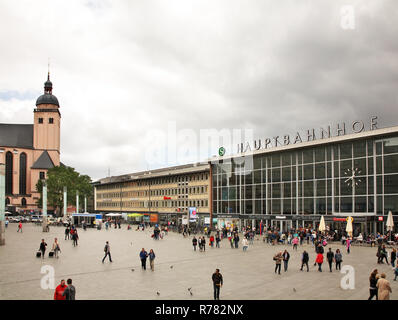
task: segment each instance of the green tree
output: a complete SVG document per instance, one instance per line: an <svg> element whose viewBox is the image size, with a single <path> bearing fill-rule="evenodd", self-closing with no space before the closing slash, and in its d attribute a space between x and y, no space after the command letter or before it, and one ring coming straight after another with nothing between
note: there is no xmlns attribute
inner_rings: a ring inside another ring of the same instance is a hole
<svg viewBox="0 0 398 320"><path fill-rule="evenodd" d="M46 182L47 184L47 195L48 205L54 207L55 210L59 209L59 212L62 212L63 206L63 193L64 187L67 187L67 204L76 205L76 193L79 192L79 196L83 198L92 196L93 190L91 183L92 182L90 177L86 175L82 175L76 172L74 168L65 166L57 166L48 170ZM42 205L42 197L43 183L40 179L36 185L37 192L40 192L40 198L37 202L40 208Z"/></svg>

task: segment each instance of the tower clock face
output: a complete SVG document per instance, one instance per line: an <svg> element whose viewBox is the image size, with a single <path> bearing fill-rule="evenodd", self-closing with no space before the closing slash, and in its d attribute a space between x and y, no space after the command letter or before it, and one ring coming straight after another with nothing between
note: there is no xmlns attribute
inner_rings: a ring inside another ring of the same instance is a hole
<svg viewBox="0 0 398 320"><path fill-rule="evenodd" d="M362 179L357 176L360 175L362 171L362 170L358 168L354 168L352 169L347 169L344 173L346 179L344 182L348 185L346 186L352 187L353 185L358 186L362 181Z"/></svg>

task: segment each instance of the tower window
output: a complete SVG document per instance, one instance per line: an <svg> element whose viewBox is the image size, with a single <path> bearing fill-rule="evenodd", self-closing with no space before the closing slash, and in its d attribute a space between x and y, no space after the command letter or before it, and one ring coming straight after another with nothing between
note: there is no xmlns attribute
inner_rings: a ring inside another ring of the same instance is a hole
<svg viewBox="0 0 398 320"><path fill-rule="evenodd" d="M54 122L54 118L49 118L49 124L53 124Z"/></svg>
<svg viewBox="0 0 398 320"><path fill-rule="evenodd" d="M43 122L43 118L39 118L38 121L39 124L42 124Z"/></svg>
<svg viewBox="0 0 398 320"><path fill-rule="evenodd" d="M45 172L40 172L40 180L46 179L45 178Z"/></svg>

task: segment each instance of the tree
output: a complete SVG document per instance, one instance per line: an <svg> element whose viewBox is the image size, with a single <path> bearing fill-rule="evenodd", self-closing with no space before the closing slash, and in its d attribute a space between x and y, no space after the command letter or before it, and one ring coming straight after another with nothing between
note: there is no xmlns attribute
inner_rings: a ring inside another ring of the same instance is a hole
<svg viewBox="0 0 398 320"><path fill-rule="evenodd" d="M90 177L86 175L80 175L80 173L76 172L74 168L65 166L57 166L48 170L46 182L47 184L47 196L48 204L56 209L60 209L62 213L63 205L63 193L64 187L67 187L67 205L71 204L76 206L76 192L79 191L79 196L89 197L93 194L93 189L91 183L92 182ZM42 196L43 184L42 180L39 180L36 185L36 189L40 194L40 199L37 201L40 208L42 204Z"/></svg>

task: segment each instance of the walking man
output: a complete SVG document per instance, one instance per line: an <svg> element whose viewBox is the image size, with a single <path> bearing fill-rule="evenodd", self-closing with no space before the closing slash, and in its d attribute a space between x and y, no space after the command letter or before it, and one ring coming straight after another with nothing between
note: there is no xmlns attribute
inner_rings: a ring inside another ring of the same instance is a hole
<svg viewBox="0 0 398 320"><path fill-rule="evenodd" d="M70 235L69 237L70 231L69 226L67 226L65 230L65 240L70 239Z"/></svg>
<svg viewBox="0 0 398 320"><path fill-rule="evenodd" d="M309 272L309 264L308 266L309 257L308 253L304 250L303 254L302 255L302 263L300 271L303 271L303 267L305 264L307 268L307 272Z"/></svg>
<svg viewBox="0 0 398 320"><path fill-rule="evenodd" d="M144 270L146 270L146 262L148 255L144 248L143 247L139 255L141 260L142 268Z"/></svg>
<svg viewBox="0 0 398 320"><path fill-rule="evenodd" d="M73 246L74 246L78 245L77 241L79 237L78 236L77 231L75 228L73 231L72 238L73 242Z"/></svg>
<svg viewBox="0 0 398 320"><path fill-rule="evenodd" d="M67 279L67 287L64 291L62 295L65 297L65 300L75 300L76 289L75 288L72 284L72 279Z"/></svg>
<svg viewBox="0 0 398 320"><path fill-rule="evenodd" d="M284 272L286 272L288 268L288 263L290 256L290 255L287 250L285 250L282 256L283 257L284 267Z"/></svg>
<svg viewBox="0 0 398 320"><path fill-rule="evenodd" d="M196 237L194 235L193 241L192 239L193 248L194 246L194 251L196 251L197 241Z"/></svg>
<svg viewBox="0 0 398 320"><path fill-rule="evenodd" d="M47 244L44 240L43 238L42 241L40 244L39 251L41 251L42 257L44 259L46 248Z"/></svg>
<svg viewBox="0 0 398 320"><path fill-rule="evenodd" d="M337 249L334 257L336 265L336 270L341 270L342 255L339 249Z"/></svg>
<svg viewBox="0 0 398 320"><path fill-rule="evenodd" d="M332 266L334 258L334 254L331 248L329 248L329 251L327 253L327 258L329 266L330 272L332 272Z"/></svg>
<svg viewBox="0 0 398 320"><path fill-rule="evenodd" d="M221 300L219 299L220 291L221 286L222 288L223 282L223 278L221 274L219 269L216 269L215 273L213 273L212 277L214 292L214 300Z"/></svg>
<svg viewBox="0 0 398 320"><path fill-rule="evenodd" d="M105 255L102 260L102 262L103 264L105 259L108 255L109 257L109 261L112 262L110 251L110 246L108 241L106 241L106 244L104 248Z"/></svg>

